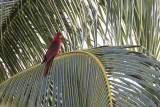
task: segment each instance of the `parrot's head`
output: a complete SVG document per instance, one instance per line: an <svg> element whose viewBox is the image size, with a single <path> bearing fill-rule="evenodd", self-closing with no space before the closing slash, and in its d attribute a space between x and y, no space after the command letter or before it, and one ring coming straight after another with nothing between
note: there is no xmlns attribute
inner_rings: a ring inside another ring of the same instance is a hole
<svg viewBox="0 0 160 107"><path fill-rule="evenodd" d="M61 41L62 35L62 33L61 32L57 32L54 36L53 40L56 41Z"/></svg>

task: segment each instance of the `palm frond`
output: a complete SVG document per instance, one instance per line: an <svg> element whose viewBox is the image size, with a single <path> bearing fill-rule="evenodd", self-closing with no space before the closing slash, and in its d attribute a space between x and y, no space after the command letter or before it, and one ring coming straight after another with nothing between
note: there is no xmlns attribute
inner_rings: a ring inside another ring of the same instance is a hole
<svg viewBox="0 0 160 107"><path fill-rule="evenodd" d="M57 31L63 31L64 37L63 43L61 49L61 53L67 52L80 49L87 48L91 48L99 46L104 46L109 44L114 46L121 45L138 45L142 46L146 49L159 61L159 52L160 48L159 39L159 25L160 13L159 9L158 0L151 1L149 0L131 0L109 0L105 1L99 0L79 0L75 1L63 0L46 0L48 1L40 0L27 0L24 4L19 10L5 30L0 37L0 69L5 71L4 76L12 76L18 72L34 65L41 62L44 55L47 47L53 36ZM142 51L139 49L135 50L146 54L146 51Z"/></svg>
<svg viewBox="0 0 160 107"><path fill-rule="evenodd" d="M42 75L44 69L44 65L40 64L37 65L26 70L21 73L20 73L3 83L0 87L1 93L0 99L0 104L2 105L9 106L7 105L14 106L23 106L27 105L29 106L33 105L40 106L42 105L47 106L47 105L54 106L54 105L67 107L68 106L91 106L95 105L112 106L111 93L109 86L109 83L105 74L105 71L99 60L90 53L84 51L81 51L77 52L72 52L64 54L55 58L48 74L43 80Z"/></svg>
<svg viewBox="0 0 160 107"><path fill-rule="evenodd" d="M136 46L127 46L107 47L103 46L103 47L94 48L92 49L75 51L63 54L55 58L46 77L43 80L42 76L44 68L44 65L40 64L34 66L12 77L0 85L0 105L21 106L19 107L32 105L39 106L65 106L63 107L72 106L104 106L102 107L112 106L160 106L160 83L159 81L160 75L159 71L160 67L160 62L141 53L136 52L126 49L129 48L136 48Z"/></svg>
<svg viewBox="0 0 160 107"><path fill-rule="evenodd" d="M1 0L0 3L0 34L2 35L3 33L7 28L10 24L10 23L18 12L19 10L20 9L21 9L23 5L27 0Z"/></svg>

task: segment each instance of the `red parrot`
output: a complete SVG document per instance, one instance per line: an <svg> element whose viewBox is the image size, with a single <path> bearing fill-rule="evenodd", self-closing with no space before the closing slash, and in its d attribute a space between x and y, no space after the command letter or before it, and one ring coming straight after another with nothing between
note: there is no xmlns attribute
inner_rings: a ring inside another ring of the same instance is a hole
<svg viewBox="0 0 160 107"><path fill-rule="evenodd" d="M52 40L50 45L47 51L43 61L42 64L45 62L46 64L43 75L43 79L47 73L48 70L52 59L54 59L55 56L59 54L58 53L60 49L61 43L62 33L61 32L57 32L54 36L53 40Z"/></svg>

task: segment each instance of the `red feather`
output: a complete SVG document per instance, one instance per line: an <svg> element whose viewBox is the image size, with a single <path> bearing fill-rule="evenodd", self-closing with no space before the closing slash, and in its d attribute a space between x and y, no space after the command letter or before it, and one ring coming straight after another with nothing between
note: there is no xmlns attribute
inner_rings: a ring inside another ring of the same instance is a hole
<svg viewBox="0 0 160 107"><path fill-rule="evenodd" d="M55 56L59 54L58 53L60 49L61 41L62 34L63 33L59 32L55 34L53 40L52 40L50 45L47 51L43 61L42 60L42 64L45 63L46 63L46 64L44 71L43 76L44 78L47 73L50 66L51 60L54 59Z"/></svg>

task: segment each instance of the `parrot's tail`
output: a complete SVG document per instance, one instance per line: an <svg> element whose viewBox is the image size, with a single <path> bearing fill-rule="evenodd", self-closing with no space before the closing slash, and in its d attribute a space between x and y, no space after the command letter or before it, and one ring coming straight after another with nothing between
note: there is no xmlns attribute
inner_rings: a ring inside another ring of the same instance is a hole
<svg viewBox="0 0 160 107"><path fill-rule="evenodd" d="M43 77L44 78L47 73L50 66L51 61L47 62L44 70Z"/></svg>

